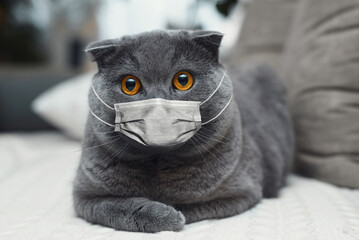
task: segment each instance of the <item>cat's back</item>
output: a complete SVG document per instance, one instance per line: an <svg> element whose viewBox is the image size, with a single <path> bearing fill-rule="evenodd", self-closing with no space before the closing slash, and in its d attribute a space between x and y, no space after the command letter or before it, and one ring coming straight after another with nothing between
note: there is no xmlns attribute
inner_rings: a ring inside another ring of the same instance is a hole
<svg viewBox="0 0 359 240"><path fill-rule="evenodd" d="M275 196L282 183L283 178L287 172L293 157L293 135L291 119L288 108L288 102L285 87L281 81L271 69L267 66L259 64L244 65L243 67L229 70L233 82L235 99L239 107L242 121L243 128L258 146L261 152L264 177L264 196L269 197Z"/></svg>

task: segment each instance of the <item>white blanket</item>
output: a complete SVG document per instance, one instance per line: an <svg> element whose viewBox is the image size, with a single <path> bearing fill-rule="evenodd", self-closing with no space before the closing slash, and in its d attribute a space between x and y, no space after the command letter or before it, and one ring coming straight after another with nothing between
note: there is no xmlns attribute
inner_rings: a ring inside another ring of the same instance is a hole
<svg viewBox="0 0 359 240"><path fill-rule="evenodd" d="M100 226L90 224L74 216L71 198L71 184L78 164L80 143L69 140L57 133L39 133L35 134L0 134L0 240L18 239L65 240L84 239L88 240L103 239L188 239L245 239L266 240L279 239L288 240L293 239L318 240L359 239L359 190L351 190L337 187L314 180L292 175L288 178L288 184L281 192L280 197L276 199L265 199L254 208L240 215L220 220L208 220L188 225L181 232L162 232L154 234L123 232Z"/></svg>

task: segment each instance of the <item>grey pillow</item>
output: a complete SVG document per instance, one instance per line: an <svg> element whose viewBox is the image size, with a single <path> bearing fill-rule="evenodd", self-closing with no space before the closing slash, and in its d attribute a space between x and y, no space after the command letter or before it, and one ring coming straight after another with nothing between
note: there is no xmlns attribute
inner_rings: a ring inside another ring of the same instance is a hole
<svg viewBox="0 0 359 240"><path fill-rule="evenodd" d="M283 59L282 71L289 90L291 102L291 108L296 127L297 141L297 168L303 174L339 185L359 188L359 0L317 0L313 1L305 0L299 4L289 40Z"/></svg>
<svg viewBox="0 0 359 240"><path fill-rule="evenodd" d="M252 0L248 8L238 43L230 58L230 64L234 65L242 62L255 61L265 62L274 67L281 76L288 89L296 131L297 148L296 163L296 169L302 174L342 186L359 188L359 0Z"/></svg>
<svg viewBox="0 0 359 240"><path fill-rule="evenodd" d="M246 4L246 16L243 23L240 36L229 58L229 64L233 65L251 62L265 62L279 72L286 40L288 37L298 0L252 0L251 2Z"/></svg>

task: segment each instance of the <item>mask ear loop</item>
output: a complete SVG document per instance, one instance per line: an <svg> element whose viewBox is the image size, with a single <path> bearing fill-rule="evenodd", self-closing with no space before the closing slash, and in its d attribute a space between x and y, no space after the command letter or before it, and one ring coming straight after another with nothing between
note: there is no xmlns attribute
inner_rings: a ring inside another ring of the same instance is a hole
<svg viewBox="0 0 359 240"><path fill-rule="evenodd" d="M232 99L233 95L233 93L232 93L229 100L221 111L214 117L204 123L200 124L203 125L205 125L209 123L219 117L223 112L229 105ZM225 69L224 73L221 80L220 81L220 82L217 87L208 98L201 102L200 105L202 105L210 99L217 91L220 87L226 75L227 69Z"/></svg>
<svg viewBox="0 0 359 240"><path fill-rule="evenodd" d="M116 126L105 121L100 118L90 109L89 109L91 114L97 119L108 126L113 127L114 127Z"/></svg>
<svg viewBox="0 0 359 240"><path fill-rule="evenodd" d="M229 100L226 104L225 106L216 116L209 120L204 123L200 124L202 125L205 125L219 117L223 112L229 105L232 99L233 95L233 93L232 93Z"/></svg>
<svg viewBox="0 0 359 240"><path fill-rule="evenodd" d="M225 77L227 69L225 69L224 73L220 82L217 87L208 98L201 102L200 105L202 105L210 99L217 91L220 87Z"/></svg>
<svg viewBox="0 0 359 240"><path fill-rule="evenodd" d="M108 108L112 110L116 110L114 108L110 106L101 99L97 93L94 87L92 82L91 81L91 86L92 90L96 96L101 102L102 103ZM90 107L89 109L91 114L97 119L108 126L113 127L115 127L115 125L109 123L103 120L94 113L91 109Z"/></svg>
<svg viewBox="0 0 359 240"><path fill-rule="evenodd" d="M110 106L101 99L97 93L94 88L93 83L91 83L91 87L94 93L99 100L108 108L112 110L116 110L114 108Z"/></svg>

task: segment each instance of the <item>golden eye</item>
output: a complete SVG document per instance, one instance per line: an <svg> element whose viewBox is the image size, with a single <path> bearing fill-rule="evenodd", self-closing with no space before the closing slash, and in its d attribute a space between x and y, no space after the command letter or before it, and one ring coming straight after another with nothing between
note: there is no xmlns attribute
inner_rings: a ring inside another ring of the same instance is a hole
<svg viewBox="0 0 359 240"><path fill-rule="evenodd" d="M134 95L138 93L140 89L141 85L140 81L138 78L131 75L127 75L122 81L121 83L121 87L124 93L128 95Z"/></svg>
<svg viewBox="0 0 359 240"><path fill-rule="evenodd" d="M181 91L185 91L191 88L193 84L193 79L192 75L188 72L184 71L180 71L175 75L173 79L173 83L175 87L176 88Z"/></svg>

